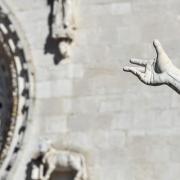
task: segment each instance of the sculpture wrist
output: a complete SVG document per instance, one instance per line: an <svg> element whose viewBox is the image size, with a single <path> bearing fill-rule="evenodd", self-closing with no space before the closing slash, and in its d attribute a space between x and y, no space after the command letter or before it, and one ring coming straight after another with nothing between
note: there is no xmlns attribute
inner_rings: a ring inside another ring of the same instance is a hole
<svg viewBox="0 0 180 180"><path fill-rule="evenodd" d="M168 81L168 75L166 73L162 73L160 74L154 73L153 75L152 84L157 85L168 84L169 79Z"/></svg>
<svg viewBox="0 0 180 180"><path fill-rule="evenodd" d="M168 73L163 73L161 77L161 82L163 82L163 84L171 84L173 80L171 77L171 75L170 77Z"/></svg>
<svg viewBox="0 0 180 180"><path fill-rule="evenodd" d="M174 85L176 85L178 82L180 85L180 70L174 66L172 66L168 69L167 73L168 77L167 76L168 80L167 78L169 84Z"/></svg>
<svg viewBox="0 0 180 180"><path fill-rule="evenodd" d="M173 77L173 76L169 74L168 79L168 80L167 84L175 87L179 89L178 86L180 86L180 81L179 81Z"/></svg>

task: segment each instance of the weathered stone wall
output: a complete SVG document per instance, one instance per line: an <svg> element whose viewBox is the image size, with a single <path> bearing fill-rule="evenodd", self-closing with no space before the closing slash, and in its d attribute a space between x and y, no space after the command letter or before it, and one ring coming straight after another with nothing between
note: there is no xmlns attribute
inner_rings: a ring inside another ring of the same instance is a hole
<svg viewBox="0 0 180 180"><path fill-rule="evenodd" d="M82 153L86 156L90 180L171 180L179 180L180 172L180 96L167 87L148 87L142 84L134 77L122 71L122 67L127 64L129 57L153 58L155 54L152 45L152 39L157 38L161 41L169 55L176 65L180 65L180 1L176 0L89 0L77 0L77 31L70 61L63 61L56 65L53 60L53 52L44 54L44 48L48 34L48 19L50 8L45 0L7 0L7 3L19 22L27 41L34 66L35 76L36 95L31 126L33 135L29 141L30 133L26 138L27 147L23 149L16 167L13 172L13 179L25 180L25 167L34 146L29 145L40 137L49 137L57 148L64 148L76 150Z"/></svg>

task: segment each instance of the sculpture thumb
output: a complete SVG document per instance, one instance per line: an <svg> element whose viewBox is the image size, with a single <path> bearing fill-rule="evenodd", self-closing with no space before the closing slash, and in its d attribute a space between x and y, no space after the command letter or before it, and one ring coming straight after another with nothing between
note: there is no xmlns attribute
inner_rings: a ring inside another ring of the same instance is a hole
<svg viewBox="0 0 180 180"><path fill-rule="evenodd" d="M163 53L165 53L165 52L160 42L158 41L160 40L155 39L153 42L153 44L155 48L157 55L159 55Z"/></svg>
<svg viewBox="0 0 180 180"><path fill-rule="evenodd" d="M161 72L162 70L162 72L166 71L169 65L172 65L172 63L168 56L164 50L161 44L158 40L154 40L153 43L154 46L157 53L157 55L156 62Z"/></svg>

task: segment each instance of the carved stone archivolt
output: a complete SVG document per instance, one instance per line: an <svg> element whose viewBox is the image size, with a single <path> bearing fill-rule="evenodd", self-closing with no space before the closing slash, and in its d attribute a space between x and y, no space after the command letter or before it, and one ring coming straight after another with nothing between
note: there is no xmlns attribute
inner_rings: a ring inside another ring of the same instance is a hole
<svg viewBox="0 0 180 180"><path fill-rule="evenodd" d="M26 123L28 118L29 113L30 91L30 81L28 64L26 60L24 51L21 46L21 42L19 37L13 24L7 14L3 12L2 8L0 8L0 179L5 179L7 172L9 172L13 165L16 157L21 146L26 127Z"/></svg>

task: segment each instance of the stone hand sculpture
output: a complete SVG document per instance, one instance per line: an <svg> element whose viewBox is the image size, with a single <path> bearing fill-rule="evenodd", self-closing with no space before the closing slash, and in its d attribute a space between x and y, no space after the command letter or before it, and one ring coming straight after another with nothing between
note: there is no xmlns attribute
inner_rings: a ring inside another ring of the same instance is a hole
<svg viewBox="0 0 180 180"><path fill-rule="evenodd" d="M170 86L171 87L179 93L180 93L180 70L176 67L175 66L169 58L158 40L154 40L153 44L155 48L157 55L158 56L154 59L150 60L134 59L132 58L130 61L130 63L138 65L139 66L134 67L130 66L123 67L124 71L130 72L134 74L136 76L144 83L148 85L152 85L152 86L165 84Z"/></svg>
<svg viewBox="0 0 180 180"><path fill-rule="evenodd" d="M74 7L73 0L55 0L54 2L54 6L53 11L54 21L52 25L52 37L59 40L59 50L62 55L62 56L67 57L69 56L69 47L72 42L74 39L74 32L76 28L75 26Z"/></svg>
<svg viewBox="0 0 180 180"><path fill-rule="evenodd" d="M40 173L41 175L40 179L43 180L49 180L51 175L55 170L66 171L70 171L72 170L76 172L76 174L74 180L87 180L87 175L85 159L81 154L74 152L62 150L58 150L54 148L47 142L47 143L42 144L40 150L43 155L43 157L42 161L43 165L47 166L47 169L45 173L43 168L41 168L42 173L41 171Z"/></svg>

